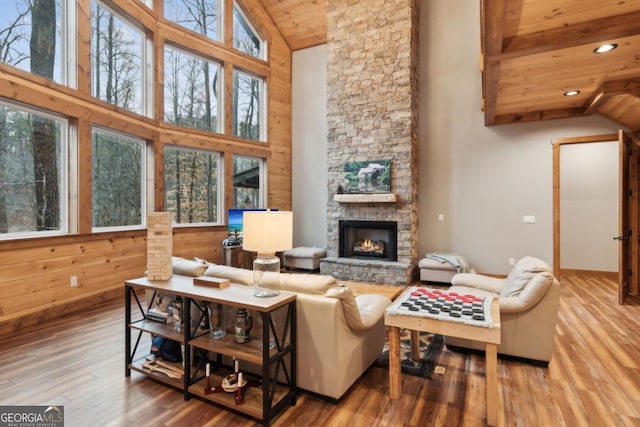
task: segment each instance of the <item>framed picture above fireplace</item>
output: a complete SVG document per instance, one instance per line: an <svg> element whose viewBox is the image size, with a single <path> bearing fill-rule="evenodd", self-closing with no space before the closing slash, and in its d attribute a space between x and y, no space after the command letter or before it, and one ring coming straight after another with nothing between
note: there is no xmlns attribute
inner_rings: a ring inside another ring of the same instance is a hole
<svg viewBox="0 0 640 427"><path fill-rule="evenodd" d="M391 160L372 160L370 161L360 161L346 162L344 166L343 193L348 194L390 193L391 189Z"/></svg>

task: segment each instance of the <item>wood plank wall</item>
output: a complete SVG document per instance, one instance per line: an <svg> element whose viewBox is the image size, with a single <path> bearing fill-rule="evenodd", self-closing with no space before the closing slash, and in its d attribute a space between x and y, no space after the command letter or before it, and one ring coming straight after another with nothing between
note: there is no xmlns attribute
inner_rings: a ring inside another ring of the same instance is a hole
<svg viewBox="0 0 640 427"><path fill-rule="evenodd" d="M156 100L162 93L162 45L165 40L186 44L190 50L213 57L223 62L226 70L232 70L233 65L267 78L267 143L247 141L224 134L216 134L166 125L160 119L163 107L154 107L156 118L141 117L90 96L90 30L87 24L91 0L78 0L79 44L78 89L72 89L0 63L0 97L22 102L30 106L61 113L78 127L80 163L78 221L78 234L66 236L9 240L0 241L0 335L68 313L122 293L123 280L142 275L146 268L146 230L99 233L91 233L91 130L94 124L121 131L146 139L154 149L156 165L162 165L164 144L171 144L220 151L225 162L229 164L235 154L262 157L267 161L267 207L291 210L291 51L259 0L237 0L245 12L268 42L268 58L265 62L231 49L228 44L213 42L160 19L162 2L156 1L156 11L150 10L137 0L114 0L110 5L119 12L141 23L154 42L156 87ZM190 258L197 256L218 263L222 262L222 240L228 236L225 226L174 228L174 255ZM160 166L154 173L155 181L154 210L163 211L163 172ZM233 185L230 164L226 168L224 193L225 207L231 207ZM78 276L78 287L70 286L70 276ZM232 10L233 0L226 0L227 11ZM227 96L230 100L230 85L226 85Z"/></svg>

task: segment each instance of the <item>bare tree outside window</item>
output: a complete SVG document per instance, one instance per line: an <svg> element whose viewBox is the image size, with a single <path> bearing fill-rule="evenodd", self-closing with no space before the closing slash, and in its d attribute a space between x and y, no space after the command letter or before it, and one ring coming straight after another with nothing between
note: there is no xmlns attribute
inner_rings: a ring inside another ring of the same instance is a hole
<svg viewBox="0 0 640 427"><path fill-rule="evenodd" d="M174 147L166 147L165 152L165 208L167 212L172 212L176 224L199 223L218 223L218 218L219 172L218 168L220 153Z"/></svg>
<svg viewBox="0 0 640 427"><path fill-rule="evenodd" d="M92 96L137 113L143 114L144 60L144 35L134 27L97 2L93 1L91 7L92 34L91 38L92 52Z"/></svg>
<svg viewBox="0 0 640 427"><path fill-rule="evenodd" d="M220 64L192 55L171 47L165 47L165 54L164 117L165 122L181 126L217 132L219 128L218 103Z"/></svg>
<svg viewBox="0 0 640 427"><path fill-rule="evenodd" d="M263 79L251 75L234 69L233 80L233 129L234 135L253 140L261 140L261 94L264 83Z"/></svg>
<svg viewBox="0 0 640 427"><path fill-rule="evenodd" d="M237 6L234 3L233 20L233 46L240 51L257 58L264 59L266 43L259 35Z"/></svg>
<svg viewBox="0 0 640 427"><path fill-rule="evenodd" d="M219 40L221 32L221 24L222 20L217 18L220 16L220 7L219 3L224 0L164 0L164 15L165 19L172 21L188 29L201 34L213 40Z"/></svg>
<svg viewBox="0 0 640 427"><path fill-rule="evenodd" d="M0 13L0 62L16 67L24 71L36 74L59 83L64 83L61 69L63 37L62 6L62 0L3 0L2 5L2 13ZM33 55L34 51L39 54ZM41 56L44 51L45 55Z"/></svg>

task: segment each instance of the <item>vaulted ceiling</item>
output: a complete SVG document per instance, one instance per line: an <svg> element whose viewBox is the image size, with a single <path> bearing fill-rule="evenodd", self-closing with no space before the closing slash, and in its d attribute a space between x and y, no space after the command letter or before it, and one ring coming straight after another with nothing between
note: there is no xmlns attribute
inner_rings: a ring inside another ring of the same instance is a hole
<svg viewBox="0 0 640 427"><path fill-rule="evenodd" d="M481 4L481 70L483 78L483 106L486 125L493 125L600 114L635 132L640 132L640 0L478 0ZM327 0L261 0L293 51L326 43L327 17ZM603 43L615 43L618 47L607 54L596 54L592 51ZM565 96L565 91L580 91L576 96Z"/></svg>

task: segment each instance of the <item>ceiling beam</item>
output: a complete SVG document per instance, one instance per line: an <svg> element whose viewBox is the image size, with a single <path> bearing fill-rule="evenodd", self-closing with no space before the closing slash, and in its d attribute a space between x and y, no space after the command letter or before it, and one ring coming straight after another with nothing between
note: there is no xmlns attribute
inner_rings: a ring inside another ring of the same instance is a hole
<svg viewBox="0 0 640 427"><path fill-rule="evenodd" d="M585 103L583 111L583 114L588 115L598 112L602 105L613 96L625 94L637 97L640 97L640 78L632 78L626 79L603 82L593 94Z"/></svg>
<svg viewBox="0 0 640 427"><path fill-rule="evenodd" d="M534 122L544 120L549 120L582 116L582 108L572 108L549 110L534 111L520 114L508 114L500 115L495 117L495 125L530 122Z"/></svg>
<svg viewBox="0 0 640 427"><path fill-rule="evenodd" d="M612 16L544 31L503 39L503 48L498 57L492 59L499 60L514 58L533 54L546 52L593 43L608 41L640 34L640 11Z"/></svg>
<svg viewBox="0 0 640 427"><path fill-rule="evenodd" d="M482 37L481 44L483 63L483 70L482 74L483 82L483 103L484 109L485 125L489 126L495 124L498 80L500 63L489 59L502 54L504 22L506 7L506 0L482 0L481 5L481 13Z"/></svg>

